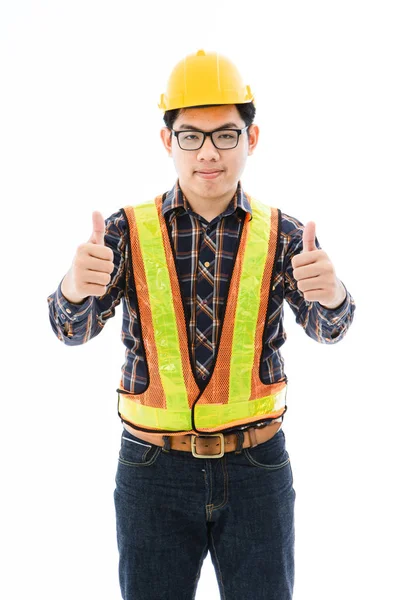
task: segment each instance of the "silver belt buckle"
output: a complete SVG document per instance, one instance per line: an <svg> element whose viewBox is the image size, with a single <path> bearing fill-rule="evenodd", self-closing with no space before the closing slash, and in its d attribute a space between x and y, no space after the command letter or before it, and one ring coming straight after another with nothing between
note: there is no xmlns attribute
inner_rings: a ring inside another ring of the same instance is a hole
<svg viewBox="0 0 400 600"><path fill-rule="evenodd" d="M194 434L191 434L191 445L192 455L197 458L221 458L224 454L224 437L223 433L216 433L214 434L210 434L202 436L198 436ZM221 443L221 452L218 454L209 455L205 454L198 454L196 451L196 444L195 437L220 437Z"/></svg>

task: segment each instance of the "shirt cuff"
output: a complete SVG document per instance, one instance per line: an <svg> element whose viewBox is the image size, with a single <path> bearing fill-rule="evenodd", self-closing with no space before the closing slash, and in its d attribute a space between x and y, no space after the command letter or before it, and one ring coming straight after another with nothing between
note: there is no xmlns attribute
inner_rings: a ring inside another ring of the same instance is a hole
<svg viewBox="0 0 400 600"><path fill-rule="evenodd" d="M80 304L76 304L68 301L63 295L61 289L62 280L57 288L55 296L55 303L62 322L70 321L73 322L77 322L84 320L93 305L93 296L88 296L84 302Z"/></svg>

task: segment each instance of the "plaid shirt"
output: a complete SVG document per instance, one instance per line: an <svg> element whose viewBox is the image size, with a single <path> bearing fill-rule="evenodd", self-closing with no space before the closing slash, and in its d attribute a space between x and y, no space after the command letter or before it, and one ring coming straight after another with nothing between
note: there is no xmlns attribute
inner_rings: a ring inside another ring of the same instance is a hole
<svg viewBox="0 0 400 600"><path fill-rule="evenodd" d="M58 339L70 346L86 343L100 333L122 299L123 321L121 338L126 348L122 374L123 388L138 395L147 387L147 373L138 321L138 309L135 298L132 268L127 241L129 233L124 211L120 208L105 220L105 245L110 247L114 254L114 269L105 295L100 297L89 296L82 304L71 304L61 294L61 281L56 290L47 299L51 326ZM180 188L178 179L174 186L163 198L162 212L173 241L178 275L183 296L185 311L189 322L190 346L194 360L196 332L196 279L200 274L198 265L202 261L202 233L205 228L213 241L215 254L213 295L206 300L213 317L212 343L214 351L212 362L215 358L215 351L221 330L221 315L227 295L238 239L239 227L246 212L253 212L239 181L235 194L225 211L209 222L193 211ZM280 211L281 219L281 228L267 317L267 322L261 368L262 381L267 384L287 379L280 350L286 339L283 323L283 301L286 300L306 334L319 343L332 344L339 342L345 335L353 319L356 304L348 290L345 300L337 309L327 309L317 302L306 301L297 287L291 263L293 256L302 252L302 237L304 226L299 220ZM321 248L316 237L316 247ZM207 372L212 368L211 363L207 368ZM203 368L200 360L199 370Z"/></svg>

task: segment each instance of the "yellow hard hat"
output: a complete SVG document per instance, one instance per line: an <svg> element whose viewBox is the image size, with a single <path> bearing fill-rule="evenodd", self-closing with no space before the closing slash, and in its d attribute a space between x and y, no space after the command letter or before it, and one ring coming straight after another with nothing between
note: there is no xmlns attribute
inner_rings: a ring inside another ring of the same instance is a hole
<svg viewBox="0 0 400 600"><path fill-rule="evenodd" d="M195 53L189 54L174 67L167 83L167 92L161 95L158 107L164 111L180 108L213 104L240 104L255 101L249 85L244 84L238 69L228 58L216 52L207 52L199 50Z"/></svg>

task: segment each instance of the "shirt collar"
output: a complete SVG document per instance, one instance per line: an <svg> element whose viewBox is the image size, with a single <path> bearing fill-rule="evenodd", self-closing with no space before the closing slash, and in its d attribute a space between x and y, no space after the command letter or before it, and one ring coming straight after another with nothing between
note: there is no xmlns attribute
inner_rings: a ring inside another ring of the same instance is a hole
<svg viewBox="0 0 400 600"><path fill-rule="evenodd" d="M165 199L162 206L162 215L166 218L172 210L172 212L178 214L186 212L188 207L187 200L182 191L179 184L179 180L178 178L171 190L167 192ZM238 183L237 189L232 199L224 213L229 214L233 213L239 208L252 215L252 210L249 202L243 191L240 180Z"/></svg>

